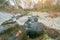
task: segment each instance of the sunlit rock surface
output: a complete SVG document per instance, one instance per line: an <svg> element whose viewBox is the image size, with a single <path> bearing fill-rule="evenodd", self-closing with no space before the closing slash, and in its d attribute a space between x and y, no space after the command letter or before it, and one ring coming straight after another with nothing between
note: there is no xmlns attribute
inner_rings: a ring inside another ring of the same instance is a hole
<svg viewBox="0 0 60 40"><path fill-rule="evenodd" d="M48 15L51 15L49 14L46 12L31 12L29 13L25 16L21 17L20 20L16 20L19 22L20 22L21 19L23 19L21 23L24 23L23 24L23 26L26 21L27 19L28 21L28 17L34 16L38 16L38 22L40 22L47 26L47 27L60 30L60 20L59 22L60 16L56 17L57 18L52 18ZM54 14L50 14L52 15ZM58 15L60 15L59 13ZM35 13L35 14L34 15L34 13ZM19 23L19 24L20 24L20 23Z"/></svg>
<svg viewBox="0 0 60 40"><path fill-rule="evenodd" d="M44 24L46 28L46 33L48 36L46 40L60 40L60 37L59 39L60 35L60 20L59 22L60 16L54 18L50 18L52 17L48 15L51 15L46 12L33 12L38 14L35 15L38 15L38 20L39 24L40 22ZM59 15L60 15L60 14L56 13ZM32 12L31 15L33 14ZM39 38L37 39L39 40ZM52 15L53 15L53 14L52 13ZM51 37L51 38L50 39L50 37ZM54 39L51 39L52 38ZM45 40L45 39L44 38L44 40Z"/></svg>
<svg viewBox="0 0 60 40"><path fill-rule="evenodd" d="M17 20L15 21L20 25L24 25L27 20L28 20L28 16L24 16L22 17L21 17Z"/></svg>
<svg viewBox="0 0 60 40"><path fill-rule="evenodd" d="M38 16L38 22L40 22L47 26L47 27L60 30L60 20L59 22L60 17L60 16L59 16L55 18L50 18L52 17L48 15L51 15L49 14L46 12L31 12L31 15L34 15ZM59 15L60 15L60 14L56 13ZM54 14L50 14L52 15ZM34 14L34 13L35 13L36 14Z"/></svg>
<svg viewBox="0 0 60 40"><path fill-rule="evenodd" d="M0 25L4 22L12 18L12 15L4 12L0 12Z"/></svg>
<svg viewBox="0 0 60 40"><path fill-rule="evenodd" d="M52 28L60 30L60 20L59 22L60 17L53 18L49 17L49 14L47 13L38 13L39 19L38 21L41 22L50 28Z"/></svg>

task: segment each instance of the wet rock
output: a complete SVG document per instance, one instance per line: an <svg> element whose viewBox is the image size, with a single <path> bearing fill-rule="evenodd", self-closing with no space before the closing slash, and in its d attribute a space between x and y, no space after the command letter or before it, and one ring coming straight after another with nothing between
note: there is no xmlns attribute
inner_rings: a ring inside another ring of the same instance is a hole
<svg viewBox="0 0 60 40"><path fill-rule="evenodd" d="M26 27L24 26L20 26L16 23L12 23L10 24L11 23L3 25L4 27L4 31L3 29L4 33L3 31L1 35L0 36L1 38L2 36L4 40L27 40L27 36L26 32L24 28ZM18 35L20 36L16 36L16 35L19 30L21 30L23 32Z"/></svg>
<svg viewBox="0 0 60 40"><path fill-rule="evenodd" d="M9 24L11 23L9 23L5 23L7 24L2 24L0 27L1 27L0 30L1 31L0 34L5 32L7 30L11 28L15 27L16 24L14 23Z"/></svg>
<svg viewBox="0 0 60 40"><path fill-rule="evenodd" d="M36 16L32 16L31 19L30 17L26 23L27 29L26 27L27 32L27 36L28 34L30 38L34 38L38 36L43 34L45 29L45 27L42 23L38 23L38 20Z"/></svg>

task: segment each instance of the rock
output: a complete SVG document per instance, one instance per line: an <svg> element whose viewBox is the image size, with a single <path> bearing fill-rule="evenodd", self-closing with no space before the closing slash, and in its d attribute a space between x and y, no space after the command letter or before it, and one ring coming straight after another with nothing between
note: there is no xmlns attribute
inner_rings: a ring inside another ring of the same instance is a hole
<svg viewBox="0 0 60 40"><path fill-rule="evenodd" d="M46 33L47 35L55 40L60 40L60 37L59 39L60 35L60 31L56 30L57 29L46 28Z"/></svg>
<svg viewBox="0 0 60 40"><path fill-rule="evenodd" d="M38 20L35 15L33 18L33 16L29 19L28 20L26 23L27 29L26 27L27 35L29 35L30 38L34 38L38 36L39 36L39 35L44 33L45 27L42 23L38 23ZM35 19L36 19L36 20L35 21Z"/></svg>
<svg viewBox="0 0 60 40"><path fill-rule="evenodd" d="M0 25L4 22L11 19L12 17L12 15L4 12L0 12Z"/></svg>
<svg viewBox="0 0 60 40"><path fill-rule="evenodd" d="M15 22L13 23L6 23L5 25L5 23L0 26L1 27L0 30L1 31L0 34L3 33L8 30L8 29L17 27L17 23Z"/></svg>
<svg viewBox="0 0 60 40"><path fill-rule="evenodd" d="M24 25L27 20L28 20L28 16L24 16L22 17L21 17L17 20L15 21L20 25Z"/></svg>
<svg viewBox="0 0 60 40"><path fill-rule="evenodd" d="M15 22L16 23L3 24L5 25L0 26L0 28L1 26L0 31L2 30L2 32L0 34L1 34L0 37L3 37L4 40L27 40L27 35L25 30L25 26L23 25L21 26ZM16 36L16 35L19 30L21 30L23 32L18 35L20 36ZM4 26L4 27L3 28L3 26Z"/></svg>

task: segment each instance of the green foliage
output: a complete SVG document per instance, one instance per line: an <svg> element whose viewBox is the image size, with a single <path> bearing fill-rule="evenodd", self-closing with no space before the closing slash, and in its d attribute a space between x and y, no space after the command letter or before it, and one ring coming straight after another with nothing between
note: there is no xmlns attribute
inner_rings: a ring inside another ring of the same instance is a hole
<svg viewBox="0 0 60 40"><path fill-rule="evenodd" d="M0 4L3 4L5 1L6 0L0 0Z"/></svg>
<svg viewBox="0 0 60 40"><path fill-rule="evenodd" d="M50 37L46 34L45 33L43 40L54 40L54 39Z"/></svg>
<svg viewBox="0 0 60 40"><path fill-rule="evenodd" d="M56 10L60 9L60 5L56 5L52 7L55 11Z"/></svg>
<svg viewBox="0 0 60 40"><path fill-rule="evenodd" d="M48 10L48 8L45 8L45 7L40 10L43 12L47 12Z"/></svg>
<svg viewBox="0 0 60 40"><path fill-rule="evenodd" d="M51 6L47 8L45 7L41 9L42 12L53 11L59 11L60 9L60 5L55 5Z"/></svg>

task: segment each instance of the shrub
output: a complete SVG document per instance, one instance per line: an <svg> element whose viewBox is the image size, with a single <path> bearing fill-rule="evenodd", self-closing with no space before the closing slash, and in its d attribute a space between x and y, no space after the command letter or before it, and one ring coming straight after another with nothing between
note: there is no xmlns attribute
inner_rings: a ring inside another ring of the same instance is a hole
<svg viewBox="0 0 60 40"><path fill-rule="evenodd" d="M45 7L40 10L43 12L47 12L48 10L49 9Z"/></svg>
<svg viewBox="0 0 60 40"><path fill-rule="evenodd" d="M5 0L0 0L0 4L1 4L5 3Z"/></svg>

